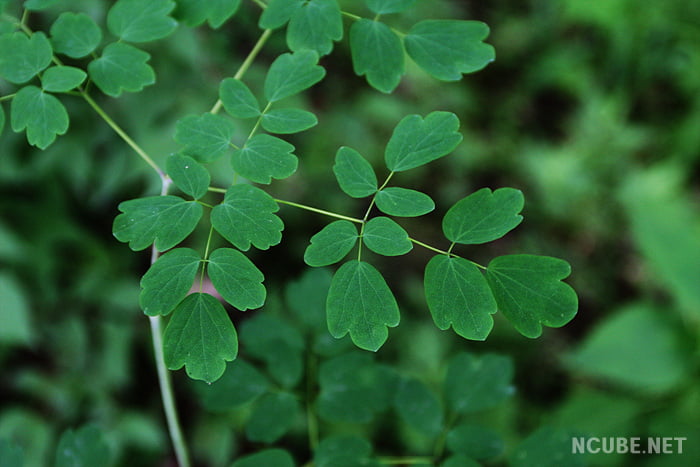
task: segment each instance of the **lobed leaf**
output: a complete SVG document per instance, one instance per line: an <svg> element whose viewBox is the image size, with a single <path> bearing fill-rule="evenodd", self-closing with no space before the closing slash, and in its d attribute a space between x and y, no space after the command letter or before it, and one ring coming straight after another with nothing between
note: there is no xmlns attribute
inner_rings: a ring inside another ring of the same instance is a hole
<svg viewBox="0 0 700 467"><path fill-rule="evenodd" d="M459 201L450 208L443 219L442 227L446 238L456 243L465 244L482 244L498 239L520 224L523 218L519 214L524 205L524 198L521 191L511 188L501 188L493 192L488 188L482 188Z"/></svg>
<svg viewBox="0 0 700 467"><path fill-rule="evenodd" d="M313 464L316 467L342 467L367 466L372 452L372 445L367 439L352 435L333 435L322 440L314 451Z"/></svg>
<svg viewBox="0 0 700 467"><path fill-rule="evenodd" d="M104 48L100 57L88 64L88 73L90 77L100 90L109 96L118 97L124 92L140 92L144 87L155 83L155 74L153 70L147 63L150 58L148 53L125 43L118 42L110 44Z"/></svg>
<svg viewBox="0 0 700 467"><path fill-rule="evenodd" d="M451 20L424 20L413 26L404 40L407 53L420 67L437 79L448 81L455 81L461 79L462 74L471 73L482 69L495 59L494 47L482 41L490 34L487 24L477 21Z"/></svg>
<svg viewBox="0 0 700 467"><path fill-rule="evenodd" d="M312 113L301 109L292 108L278 109L272 110L264 114L261 121L262 128L271 133L284 134L292 134L306 130L318 124L317 117Z"/></svg>
<svg viewBox="0 0 700 467"><path fill-rule="evenodd" d="M84 82L84 81L88 75L82 70L74 67L66 66L54 66L45 70L41 77L42 87L43 90L49 92L66 92L74 89Z"/></svg>
<svg viewBox="0 0 700 467"><path fill-rule="evenodd" d="M404 72L404 49L400 39L390 28L383 23L366 19L360 19L351 26L349 36L354 72L359 76L365 75L369 84L376 89L385 93L391 93L398 85Z"/></svg>
<svg viewBox="0 0 700 467"><path fill-rule="evenodd" d="M378 192L375 199L376 206L383 212L390 215L404 217L417 217L428 213L434 210L435 206L434 202L427 194L414 190L397 187L388 187Z"/></svg>
<svg viewBox="0 0 700 467"><path fill-rule="evenodd" d="M174 139L185 147L184 152L205 163L211 162L221 157L229 148L235 131L233 123L225 117L209 113L205 113L201 115L189 115L177 121Z"/></svg>
<svg viewBox="0 0 700 467"><path fill-rule="evenodd" d="M55 52L66 55L72 58L81 58L86 56L95 50L102 40L102 31L91 17L83 13L63 12L50 27L51 41Z"/></svg>
<svg viewBox="0 0 700 467"><path fill-rule="evenodd" d="M221 377L226 367L225 362L234 360L238 352L238 344L236 331L221 303L211 295L203 293L195 293L186 297L173 313L163 335L163 348L166 365L171 370L180 369L184 364L189 377L210 383L215 381Z"/></svg>
<svg viewBox="0 0 700 467"><path fill-rule="evenodd" d="M452 326L455 332L466 339L477 340L485 340L493 326L493 319L491 315L497 311L497 304L484 276L473 263L461 258L455 258L444 255L435 255L426 266L424 281L426 300L436 326L440 329L445 330Z"/></svg>
<svg viewBox="0 0 700 467"><path fill-rule="evenodd" d="M362 261L352 260L342 265L334 275L329 292L327 302L327 320L330 333L336 338L341 338L348 333L355 344L362 349L374 351L378 350L386 340L388 336L387 327L394 327L398 325L400 318L398 306L392 293L381 274L370 264Z"/></svg>
<svg viewBox="0 0 700 467"><path fill-rule="evenodd" d="M304 255L304 260L309 266L316 267L331 265L343 259L357 243L358 235L357 229L351 222L344 220L338 220L327 225L319 232L312 236L310 244L306 249Z"/></svg>
<svg viewBox="0 0 700 467"><path fill-rule="evenodd" d="M168 175L176 186L185 193L191 196L195 199L199 199L207 193L210 184L211 178L208 170L194 159L188 156L180 154L173 154L166 159L166 170Z"/></svg>
<svg viewBox="0 0 700 467"><path fill-rule="evenodd" d="M195 387L203 406L210 411L219 412L234 409L255 399L267 391L269 384L267 378L252 365L241 358L237 358L227 366L221 378L212 384L199 384Z"/></svg>
<svg viewBox="0 0 700 467"><path fill-rule="evenodd" d="M282 237L281 232L284 226L280 218L273 214L280 209L272 197L259 188L243 184L230 187L225 196L223 203L214 207L211 214L212 226L225 238L240 250L247 251L252 245L259 249L264 250L279 243Z"/></svg>
<svg viewBox="0 0 700 467"><path fill-rule="evenodd" d="M57 135L62 135L67 132L69 125L69 118L66 110L62 103L55 97L34 86L25 86L19 90L12 100L10 116L12 131L19 132L26 129L26 135L29 143L43 150L53 143Z"/></svg>
<svg viewBox="0 0 700 467"><path fill-rule="evenodd" d="M243 311L261 307L264 303L266 296L266 290L262 283L264 279L264 275L247 257L237 250L226 248L219 248L211 253L207 267L207 272L215 288L227 302L236 308Z"/></svg>
<svg viewBox="0 0 700 467"><path fill-rule="evenodd" d="M151 266L141 280L140 284L142 289L139 299L140 306L146 315L152 316L169 314L187 295L192 287L202 259L197 251L187 248L178 248L170 251L159 257Z"/></svg>
<svg viewBox="0 0 700 467"><path fill-rule="evenodd" d="M577 311L578 301L575 291L561 280L569 276L571 269L566 261L552 257L529 255L509 255L495 258L489 263L486 276L500 310L521 334L534 339L542 334L542 325L550 327L560 327L572 320Z"/></svg>
<svg viewBox="0 0 700 467"><path fill-rule="evenodd" d="M387 256L399 256L407 253L414 247L406 231L392 219L381 216L372 218L366 223L362 239L364 243L368 248L376 253Z"/></svg>
<svg viewBox="0 0 700 467"><path fill-rule="evenodd" d="M284 392L277 392L265 394L257 401L245 428L246 435L249 440L256 442L273 443L283 436L293 426L295 419L300 413L301 409L296 397L292 394Z"/></svg>
<svg viewBox="0 0 700 467"><path fill-rule="evenodd" d="M280 27L287 23L296 11L301 8L305 0L271 0L262 14L259 21L259 27L262 29L275 29Z"/></svg>
<svg viewBox="0 0 700 467"><path fill-rule="evenodd" d="M298 157L292 153L294 146L279 138L265 134L258 134L249 139L243 147L234 151L231 158L232 167L238 174L256 183L270 184L272 178L281 179L289 177L298 169Z"/></svg>
<svg viewBox="0 0 700 467"><path fill-rule="evenodd" d="M432 436L439 434L443 427L444 422L443 417L442 408L437 398L429 388L423 383L416 379L404 379L398 386L395 396L394 405L399 415L403 421L415 429Z"/></svg>
<svg viewBox="0 0 700 467"><path fill-rule="evenodd" d="M175 8L175 2L171 0L118 0L110 9L107 15L107 26L110 32L125 41L132 42L148 42L163 38L171 34L177 28L177 21L167 15Z"/></svg>
<svg viewBox="0 0 700 467"><path fill-rule="evenodd" d="M21 84L30 80L50 64L52 57L52 46L43 32L36 32L29 37L23 32L11 32L0 35L0 76L13 84Z"/></svg>
<svg viewBox="0 0 700 467"><path fill-rule="evenodd" d="M462 135L458 132L459 121L456 115L448 112L437 111L429 114L424 119L418 115L410 115L402 119L394 130L385 150L385 162L390 171L397 172L408 170L428 163L446 155L456 148L462 139Z"/></svg>
<svg viewBox="0 0 700 467"><path fill-rule="evenodd" d="M340 8L336 0L308 0L299 7L295 9L289 21L287 29L287 43L290 49L295 52L306 49L314 50L321 56L328 54L332 51L334 41L339 41L343 35L343 26Z"/></svg>
<svg viewBox="0 0 700 467"><path fill-rule="evenodd" d="M325 75L325 69L318 65L318 54L311 50L301 50L292 54L286 53L279 56L271 65L266 76L264 84L264 94L266 99L271 102L275 102L300 92L312 86L323 79Z"/></svg>
<svg viewBox="0 0 700 467"><path fill-rule="evenodd" d="M291 455L287 451L280 449L267 449L256 453L240 457L230 467L295 467L294 461Z"/></svg>
<svg viewBox="0 0 700 467"><path fill-rule="evenodd" d="M238 79L230 78L226 78L221 83L219 89L219 96L226 111L233 117L245 119L258 117L261 113L259 103L247 85Z"/></svg>
<svg viewBox="0 0 700 467"><path fill-rule="evenodd" d="M86 467L98 465L109 465L111 456L109 447L103 434L95 425L86 425L75 431L68 429L61 436L56 449L55 467Z"/></svg>
<svg viewBox="0 0 700 467"><path fill-rule="evenodd" d="M155 242L156 249L161 252L170 249L185 239L194 229L198 223L203 213L202 206L195 202L188 202L177 196L167 195L169 196L154 196L121 202L118 208L123 214L117 216L113 224L113 234L120 242L129 242L129 247L135 251L143 250Z"/></svg>
<svg viewBox="0 0 700 467"><path fill-rule="evenodd" d="M189 26L197 26L201 24L206 20L212 28L216 29L220 27L237 12L241 4L241 0L178 0L178 3L176 12L185 24Z"/></svg>
<svg viewBox="0 0 700 467"><path fill-rule="evenodd" d="M478 357L472 354L462 352L454 356L449 363L444 387L446 400L452 409L458 413L472 413L491 408L497 406L514 393L512 382L514 370L512 360L504 356L489 354Z"/></svg>
<svg viewBox="0 0 700 467"><path fill-rule="evenodd" d="M505 448L505 443L498 435L491 430L483 426L469 423L464 423L454 428L448 432L446 440L447 447L450 451L466 455L473 459L490 459L501 455Z"/></svg>
<svg viewBox="0 0 700 467"><path fill-rule="evenodd" d="M416 2L416 0L364 0L368 8L378 15L401 12L413 6Z"/></svg>
<svg viewBox="0 0 700 467"><path fill-rule="evenodd" d="M363 156L353 149L348 147L341 147L336 154L335 163L333 167L333 171L340 187L345 193L354 198L361 198L369 196L377 192L378 185L376 175L371 165Z"/></svg>

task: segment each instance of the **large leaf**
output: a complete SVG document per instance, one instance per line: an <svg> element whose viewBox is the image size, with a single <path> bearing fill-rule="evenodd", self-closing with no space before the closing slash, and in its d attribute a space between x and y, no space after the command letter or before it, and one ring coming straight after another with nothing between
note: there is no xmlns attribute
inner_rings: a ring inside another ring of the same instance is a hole
<svg viewBox="0 0 700 467"><path fill-rule="evenodd" d="M274 102L298 93L312 86L323 79L325 75L325 69L318 65L318 54L310 50L301 50L293 54L286 53L281 55L271 64L266 77L264 85L264 95L269 102Z"/></svg>
<svg viewBox="0 0 700 467"><path fill-rule="evenodd" d="M428 213L434 210L435 205L432 199L427 195L421 192L414 190L397 187L388 187L378 192L375 201L378 208L384 213L395 216L408 217L417 217Z"/></svg>
<svg viewBox="0 0 700 467"><path fill-rule="evenodd" d="M129 247L135 251L143 250L154 243L158 251L164 251L173 247L182 241L193 231L202 215L203 211L202 206L195 202L188 202L176 196L169 195L148 197L122 202L118 207L122 213L116 217L113 226L113 234L120 242L129 242Z"/></svg>
<svg viewBox="0 0 700 467"><path fill-rule="evenodd" d="M293 108L286 108L284 109L276 109L269 111L263 115L261 122L262 127L267 131L271 133L284 134L291 134L303 131L312 127L318 124L317 117L312 113L301 109Z"/></svg>
<svg viewBox="0 0 700 467"><path fill-rule="evenodd" d="M338 220L329 224L311 238L310 244L305 251L304 256L304 261L310 266L317 267L331 265L343 259L356 244L358 237L358 233L357 229L351 222L344 220Z"/></svg>
<svg viewBox="0 0 700 467"><path fill-rule="evenodd" d="M24 463L24 458L23 451L21 447L12 443L8 440L4 439L0 439L0 465L7 467L23 467Z"/></svg>
<svg viewBox="0 0 700 467"><path fill-rule="evenodd" d="M256 98L246 84L239 79L227 78L221 82L219 89L219 96L225 109L231 116L244 119L257 117L261 114L259 104Z"/></svg>
<svg viewBox="0 0 700 467"><path fill-rule="evenodd" d="M140 306L146 315L152 316L169 314L186 296L192 286L201 262L200 254L190 248L179 248L168 252L160 257L149 269L141 280Z"/></svg>
<svg viewBox="0 0 700 467"><path fill-rule="evenodd" d="M464 423L449 431L447 435L446 442L447 447L450 451L467 455L471 458L476 459L488 459L498 456L503 452L505 445L502 439L495 433L489 429L483 426L474 424Z"/></svg>
<svg viewBox="0 0 700 467"><path fill-rule="evenodd" d="M110 9L107 16L107 26L110 32L128 42L147 42L163 38L171 34L177 26L177 22L168 15L175 8L175 2L171 0L118 0Z"/></svg>
<svg viewBox="0 0 700 467"><path fill-rule="evenodd" d="M69 124L69 118L66 110L62 103L55 97L34 86L27 86L20 89L12 100L10 117L13 131L18 132L26 129L27 142L43 150L53 143L57 135L61 135L67 132Z"/></svg>
<svg viewBox="0 0 700 467"><path fill-rule="evenodd" d="M476 412L497 406L514 393L512 382L514 370L512 361L508 357L491 354L487 354L479 357L463 352L454 356L449 363L444 387L446 399L453 411L460 413L469 413Z"/></svg>
<svg viewBox="0 0 700 467"><path fill-rule="evenodd" d="M437 255L432 258L426 267L424 281L426 299L434 321L437 327L444 330L452 326L455 332L466 339L479 340L485 340L493 326L493 319L491 315L497 311L496 302L484 276L473 263L461 258L455 258L444 255Z"/></svg>
<svg viewBox="0 0 700 467"><path fill-rule="evenodd" d="M254 366L239 357L228 365L222 377L212 384L200 383L195 387L200 398L202 405L208 410L217 412L234 409L255 399L264 393L269 388L269 383L265 376Z"/></svg>
<svg viewBox="0 0 700 467"><path fill-rule="evenodd" d="M407 232L399 225L391 219L383 216L379 216L371 219L365 226L363 237L363 242L368 248L376 253L387 256L399 256L407 253L413 248L413 244L410 240Z"/></svg>
<svg viewBox="0 0 700 467"><path fill-rule="evenodd" d="M443 415L442 408L435 394L424 384L416 379L404 379L398 386L395 396L394 404L401 419L415 429L432 436L439 434L443 426Z"/></svg>
<svg viewBox="0 0 700 467"><path fill-rule="evenodd" d="M455 114L447 112L437 111L429 114L424 119L418 115L410 115L402 119L394 130L385 150L385 159L388 169L395 172L408 170L428 163L450 153L462 140L462 135L458 133L459 121Z"/></svg>
<svg viewBox="0 0 700 467"><path fill-rule="evenodd" d="M110 44L102 50L102 55L88 65L88 74L101 91L110 96L115 97L120 96L122 92L140 92L144 87L155 83L155 74L153 70L147 63L150 58L148 53L125 43L118 42Z"/></svg>
<svg viewBox="0 0 700 467"><path fill-rule="evenodd" d="M189 26L197 26L201 24L206 20L212 28L218 28L236 13L240 6L242 0L178 0L178 7L176 12L183 22Z"/></svg>
<svg viewBox="0 0 700 467"><path fill-rule="evenodd" d="M327 302L327 316L329 332L336 338L341 338L349 332L352 340L360 348L373 351L378 350L388 337L387 327L394 327L399 324L400 316L397 302L381 274L369 263L353 260L344 264L334 275L329 292Z"/></svg>
<svg viewBox="0 0 700 467"><path fill-rule="evenodd" d="M294 146L279 138L265 134L258 134L249 139L245 146L233 152L231 162L234 170L240 175L256 183L270 184L272 178L283 179L292 175L298 167L298 158L293 154Z"/></svg>
<svg viewBox="0 0 700 467"><path fill-rule="evenodd" d="M37 32L28 37L24 32L14 32L0 35L0 76L10 82L16 84L21 84L27 82L51 64L52 53L51 44L43 32Z"/></svg>
<svg viewBox="0 0 700 467"><path fill-rule="evenodd" d="M400 39L390 28L383 23L362 18L351 26L349 36L354 70L357 75L366 75L368 83L376 89L385 93L391 93L398 85L404 72L404 49Z"/></svg>
<svg viewBox="0 0 700 467"><path fill-rule="evenodd" d="M266 296L266 290L262 283L264 275L247 257L237 250L226 248L219 248L211 253L207 268L207 272L215 288L228 303L242 311L261 307L264 303Z"/></svg>
<svg viewBox="0 0 700 467"><path fill-rule="evenodd" d="M230 467L295 467L294 461L291 455L287 451L280 449L266 449L253 454L248 455L238 458Z"/></svg>
<svg viewBox="0 0 700 467"><path fill-rule="evenodd" d="M487 271L487 279L496 299L499 309L521 334L534 339L542 334L542 325L552 327L560 327L566 324L575 316L578 306L577 295L571 287L560 281L570 275L571 269L566 261L552 257L528 255L510 255L496 258L489 263Z"/></svg>
<svg viewBox="0 0 700 467"><path fill-rule="evenodd" d="M55 51L73 58L81 58L86 56L96 49L102 39L102 31L90 16L83 13L79 13L63 12L52 25L50 31L52 44Z"/></svg>
<svg viewBox="0 0 700 467"><path fill-rule="evenodd" d="M226 361L232 361L237 357L238 344L236 331L221 303L211 295L202 293L195 293L190 295L175 309L163 335L163 348L166 365L170 370L176 370L185 365L188 376L210 383L220 378L226 367Z"/></svg>
<svg viewBox="0 0 700 467"><path fill-rule="evenodd" d="M308 0L293 12L287 28L287 44L291 50L296 51L307 49L315 50L320 55L325 55L331 52L333 47L333 42L341 39L343 35L343 26L340 8L336 0Z"/></svg>
<svg viewBox="0 0 700 467"><path fill-rule="evenodd" d="M444 218L442 225L446 238L456 243L465 244L482 244L500 238L521 223L523 218L519 214L524 205L524 198L521 191L511 188L502 188L493 192L488 188L482 188L459 201L449 209Z"/></svg>
<svg viewBox="0 0 700 467"><path fill-rule="evenodd" d="M207 193L211 179L210 175L208 170L194 159L188 156L177 154L173 154L167 158L166 163L167 172L173 182L180 190L196 199L201 198Z"/></svg>
<svg viewBox="0 0 700 467"><path fill-rule="evenodd" d="M177 142L185 146L184 150L188 155L192 155L202 162L212 162L220 157L229 150L235 129L233 123L226 117L209 113L205 113L201 115L189 115L181 119L177 123L174 137Z"/></svg>
<svg viewBox="0 0 700 467"><path fill-rule="evenodd" d="M414 5L417 0L365 0L366 5L375 13L379 15L393 13L398 13L404 11Z"/></svg>
<svg viewBox="0 0 700 467"><path fill-rule="evenodd" d="M239 249L246 251L250 248L251 244L257 248L263 250L279 243L282 237L281 232L284 226L280 218L273 214L280 209L272 197L259 188L243 184L229 187L222 204L215 206L211 214L211 221L214 228L225 238Z"/></svg>
<svg viewBox="0 0 700 467"><path fill-rule="evenodd" d="M306 0L269 0L267 7L263 12L259 21L259 27L263 29L275 29L282 26L288 22L296 10L302 7L305 1Z"/></svg>
<svg viewBox="0 0 700 467"><path fill-rule="evenodd" d="M360 153L353 149L348 147L341 147L336 154L335 162L333 169L336 178L340 187L345 193L354 198L361 198L369 196L376 193L378 187L376 175L371 165Z"/></svg>
<svg viewBox="0 0 700 467"><path fill-rule="evenodd" d="M313 459L315 467L346 467L369 466L369 458L372 452L372 444L366 439L351 435L335 435L324 439L320 442L315 450Z"/></svg>
<svg viewBox="0 0 700 467"><path fill-rule="evenodd" d="M54 66L45 70L41 77L42 89L49 92L67 92L77 87L85 81L87 74L82 70L78 68L67 66Z"/></svg>
<svg viewBox="0 0 700 467"><path fill-rule="evenodd" d="M86 425L75 431L69 429L63 433L58 443L56 450L55 467L90 467L98 465L110 465L110 449L101 431L95 425Z"/></svg>
<svg viewBox="0 0 700 467"><path fill-rule="evenodd" d="M295 395L285 392L267 393L257 401L245 428L246 435L249 440L257 442L273 443L281 437L293 426L295 419L300 414L300 407Z"/></svg>
<svg viewBox="0 0 700 467"><path fill-rule="evenodd" d="M461 79L462 74L478 71L494 60L495 56L494 48L490 45L482 42L489 34L489 29L487 25L478 21L448 20L426 20L418 23L412 27L404 40L406 50L410 57L422 68L437 79L448 81L455 81Z"/></svg>

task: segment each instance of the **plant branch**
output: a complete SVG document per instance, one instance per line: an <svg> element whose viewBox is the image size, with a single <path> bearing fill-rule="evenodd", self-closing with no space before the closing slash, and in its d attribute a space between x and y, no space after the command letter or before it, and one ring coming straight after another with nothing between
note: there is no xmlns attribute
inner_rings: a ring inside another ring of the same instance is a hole
<svg viewBox="0 0 700 467"><path fill-rule="evenodd" d="M289 201L278 199L273 199L278 203L287 205L313 212L336 218L356 223L364 224L364 221L356 218L351 217L320 209L297 203Z"/></svg>

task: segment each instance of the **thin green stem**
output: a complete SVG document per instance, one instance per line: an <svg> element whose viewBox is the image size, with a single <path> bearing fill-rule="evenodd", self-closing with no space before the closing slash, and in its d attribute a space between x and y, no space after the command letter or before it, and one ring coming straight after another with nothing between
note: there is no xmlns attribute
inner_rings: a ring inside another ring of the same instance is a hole
<svg viewBox="0 0 700 467"><path fill-rule="evenodd" d="M279 199L273 199L278 203L287 205L312 212L352 222L361 224L365 223L362 220L355 218L320 209L305 205L293 202ZM217 189L212 191L218 191Z"/></svg>
<svg viewBox="0 0 700 467"><path fill-rule="evenodd" d="M195 200L197 203L203 206L208 208L213 209L214 206L207 203L203 202L199 200Z"/></svg>
<svg viewBox="0 0 700 467"><path fill-rule="evenodd" d="M208 257L212 238L214 230L213 224L209 232L203 258L204 262L202 264L202 270L200 276L199 292L201 293L203 290L203 284L206 267L205 263L208 261Z"/></svg>
<svg viewBox="0 0 700 467"><path fill-rule="evenodd" d="M254 3L258 5L261 9L265 10L267 7L267 5L263 2L260 0L252 0L253 2Z"/></svg>
<svg viewBox="0 0 700 467"><path fill-rule="evenodd" d="M347 17L355 21L358 21L363 19L365 19L359 16L348 12L342 11L342 15Z"/></svg>
<svg viewBox="0 0 700 467"><path fill-rule="evenodd" d="M437 253L449 256L456 256L447 251L441 250L437 248L412 238L409 238L410 241L422 247Z"/></svg>
<svg viewBox="0 0 700 467"><path fill-rule="evenodd" d="M227 191L228 190L224 188L214 187L210 187L212 186L208 187L208 191L213 192L220 193L224 193L224 195Z"/></svg>
<svg viewBox="0 0 700 467"><path fill-rule="evenodd" d="M434 459L430 457L380 457L377 459L381 464L390 465L405 465L428 464L432 464L434 461Z"/></svg>
<svg viewBox="0 0 700 467"><path fill-rule="evenodd" d="M272 102L268 102L264 109L262 111L253 127L247 137L246 142L244 145L247 144L247 141L251 139L257 131L261 124L263 118L266 113L268 112L272 105Z"/></svg>
<svg viewBox="0 0 700 467"><path fill-rule="evenodd" d="M11 93L13 94L8 94L4 96L0 96L0 102L6 101L7 100L11 100L17 94L15 93Z"/></svg>

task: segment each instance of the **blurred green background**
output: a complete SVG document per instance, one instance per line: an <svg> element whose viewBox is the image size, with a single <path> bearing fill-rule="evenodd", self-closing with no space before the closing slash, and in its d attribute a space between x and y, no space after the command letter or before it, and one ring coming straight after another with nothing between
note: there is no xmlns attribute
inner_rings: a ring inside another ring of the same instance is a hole
<svg viewBox="0 0 700 467"><path fill-rule="evenodd" d="M521 188L526 198L523 225L500 241L460 251L481 264L500 254L527 253L557 256L572 263L570 283L580 295L579 313L571 323L532 341L521 336L497 314L494 331L486 342L469 342L434 327L422 294L422 271L430 253L418 250L400 258L373 258L398 297L403 318L376 360L429 382L440 381L448 358L458 351L502 353L514 359L516 395L506 404L479 416L478 421L498 432L507 443L506 453L484 465L505 465L516 444L543 426L591 436L687 436L683 455L637 456L610 454L587 457L589 466L700 466L700 59L700 2L666 0L662 2L561 0L421 0L410 13L385 20L402 31L424 18L478 19L489 24L498 59L486 69L454 83L437 82L412 65L394 95L381 95L353 73L346 38L321 63L328 71L326 79L297 99L320 117L318 127L291 138L301 162L298 174L269 188L276 197L350 215L360 214L366 207L342 195L332 175L333 156L340 145L355 147L381 169L383 148L397 122L406 114L445 110L459 115L465 140L451 156L402 175L395 181L431 194L439 208L428 216L403 223L415 239L446 248L440 229L441 216L455 201L484 186ZM147 321L138 308L139 278L148 267L148 253L134 253L114 239L110 229L120 201L158 193L158 178L77 98L63 97L72 119L70 131L44 152L28 147L24 135L11 133L8 121L0 139L0 434L23 445L28 466L48 464L62 430L93 421L104 429L118 466L173 465L160 402ZM148 46L159 82L139 94L99 100L120 125L159 162L178 148L172 139L175 122L185 114L206 112L216 100L219 80L233 74L258 37L259 7L245 1L235 18L219 30L179 28L172 37ZM211 415L203 409L192 384L181 370L173 375L184 426L198 465L226 465L232 454L256 451L237 426L241 413ZM303 252L310 237L328 221L323 217L282 206L285 229L282 245L250 255L266 276L271 311L284 316L283 292L288 283L304 274ZM396 455L421 453L426 441L386 419L378 423L395 434L375 451ZM47 29L60 10L71 9L102 19L112 2L72 0L29 20L33 30ZM284 37L278 30L244 79L254 91L260 90L267 64L285 50ZM296 452L303 452L303 422L297 433L279 443ZM230 184L230 169L225 160L213 171L216 186ZM345 11L367 14L357 1L340 1ZM232 313L238 326L257 312ZM0 96L13 92L13 86L0 80ZM207 232L197 232L191 245L201 245Z"/></svg>

